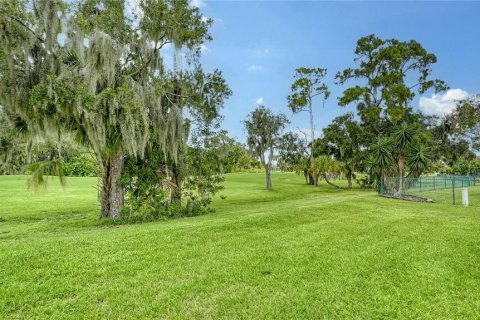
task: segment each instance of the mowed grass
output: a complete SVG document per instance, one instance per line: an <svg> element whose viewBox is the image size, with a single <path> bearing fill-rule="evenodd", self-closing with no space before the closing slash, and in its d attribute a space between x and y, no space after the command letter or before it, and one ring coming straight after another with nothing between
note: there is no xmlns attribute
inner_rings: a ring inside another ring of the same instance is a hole
<svg viewBox="0 0 480 320"><path fill-rule="evenodd" d="M264 177L260 174L229 174L222 193L228 198L215 200L216 212L205 216L140 224L113 226L98 221L96 178L69 178L69 188L65 192L53 181L47 192L35 194L26 191L26 177L0 177L0 316L5 319L141 319L317 319L321 318L358 319L414 318L429 319L480 319L480 211L478 207L465 208L440 203L426 204L379 198L374 192L358 190L336 190L324 184L316 188L303 185L303 178L294 174L273 174L273 191L264 191Z"/></svg>

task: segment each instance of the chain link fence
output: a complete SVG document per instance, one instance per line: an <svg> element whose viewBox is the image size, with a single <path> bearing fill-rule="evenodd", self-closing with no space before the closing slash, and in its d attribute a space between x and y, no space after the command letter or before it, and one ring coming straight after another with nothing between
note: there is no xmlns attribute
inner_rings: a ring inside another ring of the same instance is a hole
<svg viewBox="0 0 480 320"><path fill-rule="evenodd" d="M381 182L380 191L381 196L399 198L408 200L423 201L432 201L437 203L441 203L457 205L462 205L462 190L467 188L469 199L469 206L480 207L480 181L475 176L424 176L416 178L392 177L384 177Z"/></svg>

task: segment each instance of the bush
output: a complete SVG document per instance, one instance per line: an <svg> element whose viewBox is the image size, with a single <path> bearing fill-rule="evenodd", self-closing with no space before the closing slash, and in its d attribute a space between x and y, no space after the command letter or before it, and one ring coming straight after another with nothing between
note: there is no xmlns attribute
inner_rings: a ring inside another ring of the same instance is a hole
<svg viewBox="0 0 480 320"><path fill-rule="evenodd" d="M99 171L98 164L95 158L91 154L87 153L82 153L73 157L67 162L65 162L63 168L65 176L72 176L93 177L98 176Z"/></svg>

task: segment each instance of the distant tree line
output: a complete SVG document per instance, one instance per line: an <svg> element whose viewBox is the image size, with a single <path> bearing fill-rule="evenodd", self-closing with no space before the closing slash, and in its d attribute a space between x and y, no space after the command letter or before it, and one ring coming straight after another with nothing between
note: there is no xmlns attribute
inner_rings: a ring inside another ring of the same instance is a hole
<svg viewBox="0 0 480 320"><path fill-rule="evenodd" d="M436 93L449 89L444 81L431 78L432 67L437 61L436 55L428 52L415 40L403 42L395 39L383 39L372 35L359 39L355 52L355 66L338 72L335 76L336 84L343 86L353 82L338 99L339 106L355 105L357 113L348 113L334 119L327 127L323 128L321 137L314 138L314 98L318 96L323 106L331 94L324 80L328 70L321 68L298 68L295 72L291 93L287 98L288 107L293 113L308 112L310 121L310 133L300 131L304 138L293 132L281 135L282 126L271 126L268 133L274 141L269 141L268 154L277 154L277 163L280 169L304 174L306 184L317 185L320 178L335 187L339 187L329 180L342 174L348 180L348 188L352 188L354 181L366 188L379 187L381 179L387 176L415 178L428 173L463 174L480 174L477 154L480 150L480 109L478 96L457 102L457 108L452 114L445 117L426 116L414 110L411 104L416 95L432 90ZM257 142L249 145L255 155L260 158L265 150L258 150L258 143L267 133L248 129L257 112L272 113L262 105L251 113L246 123L248 140ZM266 165L267 189L271 189L270 170ZM257 120L256 126L266 129L265 120ZM277 118L287 118L280 113ZM357 177L357 173L362 173L361 177ZM276 121L271 117L272 124Z"/></svg>

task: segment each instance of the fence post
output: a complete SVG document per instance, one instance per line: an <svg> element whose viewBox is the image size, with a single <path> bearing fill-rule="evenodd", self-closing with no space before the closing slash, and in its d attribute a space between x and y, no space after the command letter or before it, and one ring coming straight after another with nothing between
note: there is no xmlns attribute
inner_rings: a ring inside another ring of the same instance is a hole
<svg viewBox="0 0 480 320"><path fill-rule="evenodd" d="M456 178L452 177L452 193L453 205L455 205L455 179Z"/></svg>
<svg viewBox="0 0 480 320"><path fill-rule="evenodd" d="M422 179L423 178L419 177L419 180L420 184L419 182L420 186L420 193L422 190Z"/></svg>
<svg viewBox="0 0 480 320"><path fill-rule="evenodd" d="M435 190L436 189L435 182L435 175L433 178L433 189Z"/></svg>

